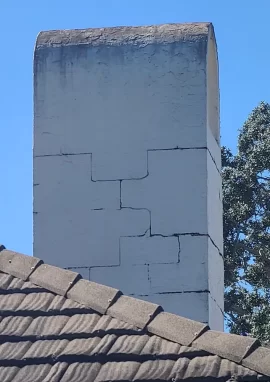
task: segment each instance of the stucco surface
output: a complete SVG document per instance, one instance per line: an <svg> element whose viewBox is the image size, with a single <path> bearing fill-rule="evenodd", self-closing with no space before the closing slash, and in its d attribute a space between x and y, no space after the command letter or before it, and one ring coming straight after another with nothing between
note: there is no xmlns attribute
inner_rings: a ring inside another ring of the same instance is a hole
<svg viewBox="0 0 270 382"><path fill-rule="evenodd" d="M126 293L162 303L167 310L206 322L214 315L214 329L222 329L223 290L222 207L220 164L217 59L212 25L206 23L129 28L94 29L79 31L54 31L41 33L38 38L35 53L34 93L35 106L34 153L34 254L49 263L80 270L92 280L120 288Z"/></svg>

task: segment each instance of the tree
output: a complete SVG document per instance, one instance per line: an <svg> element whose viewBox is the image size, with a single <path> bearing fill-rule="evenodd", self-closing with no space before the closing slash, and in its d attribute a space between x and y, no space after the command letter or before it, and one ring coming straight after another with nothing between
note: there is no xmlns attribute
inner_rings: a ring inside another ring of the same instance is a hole
<svg viewBox="0 0 270 382"><path fill-rule="evenodd" d="M224 204L224 249L225 271L225 309L227 324L231 332L246 335L251 335L259 338L265 343L270 342L270 105L262 101L252 112L240 131L238 139L238 153L234 156L227 147L222 147L223 206Z"/></svg>

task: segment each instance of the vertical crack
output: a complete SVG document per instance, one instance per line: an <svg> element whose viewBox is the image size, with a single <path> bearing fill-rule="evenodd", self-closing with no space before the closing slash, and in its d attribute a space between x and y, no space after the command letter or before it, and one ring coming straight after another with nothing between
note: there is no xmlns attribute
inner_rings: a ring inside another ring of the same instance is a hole
<svg viewBox="0 0 270 382"><path fill-rule="evenodd" d="M119 238L119 266L121 266L121 235Z"/></svg>
<svg viewBox="0 0 270 382"><path fill-rule="evenodd" d="M179 247L178 252L178 258L177 263L180 263L180 259L181 247L180 240L179 236L177 236L178 244L178 249Z"/></svg>
<svg viewBox="0 0 270 382"><path fill-rule="evenodd" d="M120 209L122 209L122 180L120 180Z"/></svg>
<svg viewBox="0 0 270 382"><path fill-rule="evenodd" d="M147 275L150 286L151 288L151 283L150 270L150 266L151 265L147 264Z"/></svg>

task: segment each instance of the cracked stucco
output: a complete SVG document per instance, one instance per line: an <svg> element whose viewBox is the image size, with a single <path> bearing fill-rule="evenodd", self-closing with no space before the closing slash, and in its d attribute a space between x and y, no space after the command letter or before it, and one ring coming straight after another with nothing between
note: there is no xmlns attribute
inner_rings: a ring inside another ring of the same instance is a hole
<svg viewBox="0 0 270 382"><path fill-rule="evenodd" d="M212 73L217 62L212 26L206 23L132 28L111 28L77 31L52 31L39 34L35 53L34 110L35 115L34 144L34 255L52 264L78 270L86 278L122 289L124 293L144 298L162 304L166 310L205 322L214 322L214 329L223 329L223 281L222 214L218 109L214 101L218 99L217 79L208 72L209 53ZM217 94L208 97L209 89Z"/></svg>

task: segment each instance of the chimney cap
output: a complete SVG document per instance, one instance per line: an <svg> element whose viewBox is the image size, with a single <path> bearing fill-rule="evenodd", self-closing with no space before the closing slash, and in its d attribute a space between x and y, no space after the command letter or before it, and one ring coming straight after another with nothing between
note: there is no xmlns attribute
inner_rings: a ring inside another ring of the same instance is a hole
<svg viewBox="0 0 270 382"><path fill-rule="evenodd" d="M129 26L98 28L64 30L59 30L43 31L38 34L36 45L36 49L51 47L55 47L73 45L81 45L83 44L95 46L105 45L109 46L132 45L142 46L157 43L173 43L178 41L189 42L187 41L195 42L202 39L207 40L210 32L213 31L213 25L209 22L196 23L166 24L146 26L137 26L135 27Z"/></svg>

